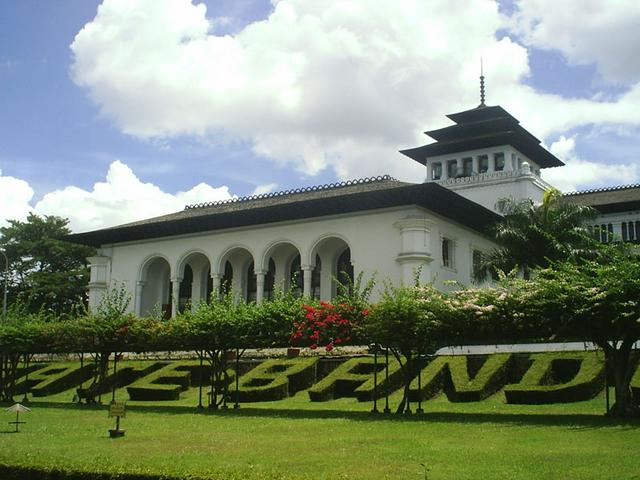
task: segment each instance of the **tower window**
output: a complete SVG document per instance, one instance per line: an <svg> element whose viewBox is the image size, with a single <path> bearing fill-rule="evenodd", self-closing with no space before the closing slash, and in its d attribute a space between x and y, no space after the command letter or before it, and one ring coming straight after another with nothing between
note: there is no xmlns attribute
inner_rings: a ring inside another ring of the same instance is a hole
<svg viewBox="0 0 640 480"><path fill-rule="evenodd" d="M503 171L505 166L505 157L503 152L493 153L494 159L495 171Z"/></svg>
<svg viewBox="0 0 640 480"><path fill-rule="evenodd" d="M479 173L486 173L488 170L489 164L488 159L488 155L479 155L478 158L478 163Z"/></svg>
<svg viewBox="0 0 640 480"><path fill-rule="evenodd" d="M462 159L463 169L463 176L467 177L472 175L473 173L473 159L470 157L466 157Z"/></svg>
<svg viewBox="0 0 640 480"><path fill-rule="evenodd" d="M448 178L456 178L457 174L457 160L449 160L447 163L447 172Z"/></svg>
<svg viewBox="0 0 640 480"><path fill-rule="evenodd" d="M441 162L434 162L432 165L432 176L431 180L440 180L442 176L442 166Z"/></svg>

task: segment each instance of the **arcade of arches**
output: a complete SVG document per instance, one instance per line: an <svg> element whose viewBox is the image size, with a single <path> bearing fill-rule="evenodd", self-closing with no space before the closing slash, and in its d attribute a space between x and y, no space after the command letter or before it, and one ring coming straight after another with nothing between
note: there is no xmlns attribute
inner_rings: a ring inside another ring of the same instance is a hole
<svg viewBox="0 0 640 480"><path fill-rule="evenodd" d="M188 308L194 308L201 302L219 298L228 293L239 299L250 302L259 302L272 299L276 290L290 291L295 295L304 295L323 300L330 300L337 295L337 281L347 286L354 275L350 247L344 240L336 237L329 237L318 242L311 250L308 258L314 260L308 264L303 264L301 252L291 243L281 242L270 247L261 259L255 258L249 250L243 247L235 247L227 250L213 267L208 257L202 252L188 253L172 268L169 261L163 256L154 256L143 262L136 287L135 312L143 316L161 311L164 317L169 317Z"/></svg>

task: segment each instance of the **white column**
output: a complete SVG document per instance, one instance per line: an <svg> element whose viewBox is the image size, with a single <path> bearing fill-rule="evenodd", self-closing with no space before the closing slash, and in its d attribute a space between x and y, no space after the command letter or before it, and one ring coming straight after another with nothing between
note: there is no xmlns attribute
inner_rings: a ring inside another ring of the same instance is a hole
<svg viewBox="0 0 640 480"><path fill-rule="evenodd" d="M301 268L303 272L303 294L308 297L311 297L312 293L312 273L315 266L306 265L302 265Z"/></svg>
<svg viewBox="0 0 640 480"><path fill-rule="evenodd" d="M448 178L448 160L442 160L441 163L442 167L442 171L441 180L447 180Z"/></svg>
<svg viewBox="0 0 640 480"><path fill-rule="evenodd" d="M426 178L426 182L431 182L432 180L432 165L431 161L427 160L426 165L426 171L427 169Z"/></svg>
<svg viewBox="0 0 640 480"><path fill-rule="evenodd" d="M88 286L89 294L89 301L88 306L90 310L98 306L107 290L108 285L110 280L109 275L111 257L101 256L87 257L90 270L90 278Z"/></svg>
<svg viewBox="0 0 640 480"><path fill-rule="evenodd" d="M141 316L143 312L142 311L142 297L144 288L146 281L137 281L136 283L135 292L134 307L136 315Z"/></svg>
<svg viewBox="0 0 640 480"><path fill-rule="evenodd" d="M219 274L213 273L211 274L212 282L212 289L211 298L214 300L219 301L220 299L220 284L222 276Z"/></svg>
<svg viewBox="0 0 640 480"><path fill-rule="evenodd" d="M479 160L478 155L474 155L472 158L472 174L479 174Z"/></svg>
<svg viewBox="0 0 640 480"><path fill-rule="evenodd" d="M203 279L203 275L202 268L193 268L193 275L191 299L190 298L192 311L196 310L199 303L203 300L202 289Z"/></svg>
<svg viewBox="0 0 640 480"><path fill-rule="evenodd" d="M414 274L418 269L420 272L420 280L424 282L431 280L430 264L433 259L431 252L431 230L433 222L423 217L406 217L395 222L394 226L400 230L401 244L401 249L396 258L402 269L402 282L406 284L411 284L414 280Z"/></svg>
<svg viewBox="0 0 640 480"><path fill-rule="evenodd" d="M330 301L332 297L334 268L335 258L328 255L320 255L321 262L320 277L320 300L326 301Z"/></svg>
<svg viewBox="0 0 640 480"><path fill-rule="evenodd" d="M505 165L504 171L513 171L513 164L512 153L508 151L504 151Z"/></svg>
<svg viewBox="0 0 640 480"><path fill-rule="evenodd" d="M456 176L457 176L461 175L463 171L463 167L462 158L457 158L456 161Z"/></svg>
<svg viewBox="0 0 640 480"><path fill-rule="evenodd" d="M267 272L260 270L255 271L256 279L256 303L260 304L263 301L264 295L265 273Z"/></svg>
<svg viewBox="0 0 640 480"><path fill-rule="evenodd" d="M178 277L171 278L172 286L172 290L171 313L171 317L175 317L178 311L179 295L182 278Z"/></svg>
<svg viewBox="0 0 640 480"><path fill-rule="evenodd" d="M487 173L491 173L495 172L495 160L493 154L494 153L489 153L488 156L488 169Z"/></svg>

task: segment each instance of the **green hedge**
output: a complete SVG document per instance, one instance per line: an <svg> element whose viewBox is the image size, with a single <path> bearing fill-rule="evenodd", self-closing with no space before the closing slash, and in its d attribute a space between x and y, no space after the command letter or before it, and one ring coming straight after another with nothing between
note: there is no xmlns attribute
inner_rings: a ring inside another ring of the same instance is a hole
<svg viewBox="0 0 640 480"><path fill-rule="evenodd" d="M369 356L349 359L337 367L324 378L309 389L308 394L311 401L326 401L341 397L355 397L360 401L372 400L374 389L374 358ZM401 381L401 373L399 363L394 359L389 359L389 382L385 384L385 366L384 359L378 358L378 398L384 396L386 391L391 391L399 386Z"/></svg>
<svg viewBox="0 0 640 480"><path fill-rule="evenodd" d="M309 388L316 380L318 357L302 357L289 359L275 359L264 361L239 379L238 401L243 402L254 402L279 400L293 395L298 391ZM231 392L232 397L236 392Z"/></svg>
<svg viewBox="0 0 640 480"><path fill-rule="evenodd" d="M449 400L453 402L468 402L479 401L491 395L497 391L505 384L512 361L512 354L493 354L495 355L461 356L437 356L421 370L421 389L418 389L418 376L413 379L410 389L410 397L411 401L425 400L444 390Z"/></svg>
<svg viewBox="0 0 640 480"><path fill-rule="evenodd" d="M120 472L108 473L86 472L57 467L50 468L46 467L16 466L4 465L0 464L0 478L3 480L101 480L184 480L184 477L178 477L162 474L141 474Z"/></svg>
<svg viewBox="0 0 640 480"><path fill-rule="evenodd" d="M506 401L511 404L535 404L566 403L586 400L593 397L602 390L604 382L604 360L602 355L598 355L594 352L562 352L560 353L544 353L531 355L532 364L518 384L507 385L504 389Z"/></svg>
<svg viewBox="0 0 640 480"><path fill-rule="evenodd" d="M28 379L24 378L19 381L16 385L16 391L22 393L28 391L35 397L41 397L59 393L72 388L92 378L94 369L93 364L85 365L81 368L78 362L55 362L57 363L47 365L29 374Z"/></svg>
<svg viewBox="0 0 640 480"><path fill-rule="evenodd" d="M199 376L200 364L198 360L188 360L190 361L165 362L161 362L162 367L139 379L127 387L130 400L150 401L178 400L181 392L187 390L190 386L199 384L200 374ZM208 384L210 377L211 368L205 364L203 367L203 384ZM234 381L235 375L233 370L228 370L229 378L229 382Z"/></svg>

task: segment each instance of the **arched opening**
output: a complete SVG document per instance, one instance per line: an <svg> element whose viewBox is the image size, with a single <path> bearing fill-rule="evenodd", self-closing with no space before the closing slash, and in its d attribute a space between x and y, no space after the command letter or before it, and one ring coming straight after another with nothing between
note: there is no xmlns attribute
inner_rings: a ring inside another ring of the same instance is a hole
<svg viewBox="0 0 640 480"><path fill-rule="evenodd" d="M207 256L200 252L193 252L184 257L178 264L177 276L181 277L181 281L179 286L177 310L183 313L187 307L196 308L199 303L207 301L210 296L211 286L210 270L211 268L210 262Z"/></svg>
<svg viewBox="0 0 640 480"><path fill-rule="evenodd" d="M354 270L351 261L351 253L350 248L347 247L339 256L337 262L337 273L336 277L340 285L345 289L344 293L351 294L352 292L354 277Z"/></svg>
<svg viewBox="0 0 640 480"><path fill-rule="evenodd" d="M171 297L170 266L166 259L160 257L156 257L146 262L142 270L140 279L142 287L141 290L141 297L139 301L139 315L144 316L149 316L161 313L164 318L170 318L171 314Z"/></svg>
<svg viewBox="0 0 640 480"><path fill-rule="evenodd" d="M267 297L266 293L269 289L272 293L275 288L287 291L291 288L297 288L292 282L294 267L294 262L298 261L296 270L300 270L300 253L297 247L291 243L286 241L281 241L270 246L263 256L262 265L262 271L269 272L273 272L274 287L269 285L267 279L265 279L265 300ZM267 276L272 275L268 272ZM302 278L300 281L302 286Z"/></svg>
<svg viewBox="0 0 640 480"><path fill-rule="evenodd" d="M180 313L184 312L187 306L191 305L192 294L193 276L193 271L190 265L186 265L184 269L182 280L180 284L178 302L178 310Z"/></svg>
<svg viewBox="0 0 640 480"><path fill-rule="evenodd" d="M223 275L221 279L220 286L220 295L224 297L230 293L232 288L233 282L233 268L230 261L226 261Z"/></svg>
<svg viewBox="0 0 640 480"><path fill-rule="evenodd" d="M292 294L296 297L300 297L303 293L304 283L303 272L301 268L301 258L298 254L291 263L289 272L290 284L290 290Z"/></svg>
<svg viewBox="0 0 640 480"><path fill-rule="evenodd" d="M353 267L351 264L351 251L350 247L344 239L334 236L328 236L317 242L312 250L310 258L315 258L315 268L312 277L312 292L313 296L322 300L330 300L336 296L338 292L337 285L339 281L344 284L349 284L348 277L353 278Z"/></svg>
<svg viewBox="0 0 640 480"><path fill-rule="evenodd" d="M272 300L274 295L275 275L276 268L274 260L270 258L267 271L265 275L264 279L263 300ZM247 270L247 284L245 297L245 301L250 302L255 302L257 299L257 278L256 276L253 262L251 262Z"/></svg>
<svg viewBox="0 0 640 480"><path fill-rule="evenodd" d="M231 294L236 299L246 299L248 290L252 288L251 280L255 281L255 275L249 275L249 267L254 261L253 255L244 247L234 247L226 252L220 259L219 264L219 271L224 272L221 281L221 294Z"/></svg>

